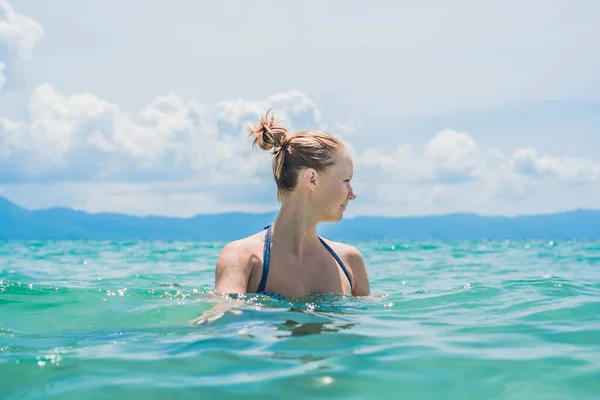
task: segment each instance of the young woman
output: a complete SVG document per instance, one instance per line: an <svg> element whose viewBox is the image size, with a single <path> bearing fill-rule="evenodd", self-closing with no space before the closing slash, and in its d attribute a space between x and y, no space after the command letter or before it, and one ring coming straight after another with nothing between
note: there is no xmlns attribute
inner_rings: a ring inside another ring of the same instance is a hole
<svg viewBox="0 0 600 400"><path fill-rule="evenodd" d="M273 173L277 188L277 195L281 208L274 222L264 230L246 238L229 243L223 248L216 266L216 293L263 293L276 298L296 298L312 294L333 293L357 296L365 296L371 294L367 271L361 254L355 247L323 239L317 235L317 225L322 222L336 222L341 220L349 202L356 198L351 183L353 172L352 160L342 143L329 134L317 131L302 131L291 135L268 112L256 128L250 130L254 146L273 151Z"/></svg>

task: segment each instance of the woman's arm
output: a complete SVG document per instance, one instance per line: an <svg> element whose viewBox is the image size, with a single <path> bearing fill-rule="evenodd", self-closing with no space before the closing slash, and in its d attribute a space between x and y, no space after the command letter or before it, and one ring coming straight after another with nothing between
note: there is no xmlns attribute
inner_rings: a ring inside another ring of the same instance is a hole
<svg viewBox="0 0 600 400"><path fill-rule="evenodd" d="M217 262L215 273L215 292L223 294L243 294L247 293L247 285L251 270L251 265L248 264L249 257L246 256L246 252L241 244L237 241L228 244L223 248Z"/></svg>
<svg viewBox="0 0 600 400"><path fill-rule="evenodd" d="M247 262L248 258L244 256L246 252L240 243L236 241L228 244L223 248L217 261L215 272L215 292L218 294L247 294L247 284L251 269L251 265ZM227 312L231 312L235 314L242 313L234 307L240 304L240 301L224 296L223 296L208 310L188 322L192 324L201 324L207 322L212 322L220 318Z"/></svg>

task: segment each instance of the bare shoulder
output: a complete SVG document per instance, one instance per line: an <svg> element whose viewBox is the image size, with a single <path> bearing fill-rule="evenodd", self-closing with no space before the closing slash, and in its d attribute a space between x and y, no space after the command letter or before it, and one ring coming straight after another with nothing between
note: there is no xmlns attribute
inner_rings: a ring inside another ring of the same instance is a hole
<svg viewBox="0 0 600 400"><path fill-rule="evenodd" d="M351 258L362 257L361 253L356 247L344 243L338 242L323 238L328 245L343 259L347 258Z"/></svg>
<svg viewBox="0 0 600 400"><path fill-rule="evenodd" d="M215 272L215 290L219 293L246 293L249 278L253 267L256 262L256 249L260 244L258 234L246 238L233 241L226 244L221 251L217 261Z"/></svg>
<svg viewBox="0 0 600 400"><path fill-rule="evenodd" d="M367 269L364 260L362 253L354 246L329 240L324 238L325 242L335 251L346 266L350 269L354 282L353 296L365 296L370 294L370 287Z"/></svg>
<svg viewBox="0 0 600 400"><path fill-rule="evenodd" d="M245 238L232 241L226 244L221 251L219 258L219 261L243 263L250 257L255 254L258 248L262 247L264 240L260 232Z"/></svg>
<svg viewBox="0 0 600 400"><path fill-rule="evenodd" d="M217 261L217 267L221 266L222 267L228 264L239 263L243 262L244 257L247 253L249 251L249 247L247 243L247 239L240 239L227 243L222 249L220 253L219 257Z"/></svg>

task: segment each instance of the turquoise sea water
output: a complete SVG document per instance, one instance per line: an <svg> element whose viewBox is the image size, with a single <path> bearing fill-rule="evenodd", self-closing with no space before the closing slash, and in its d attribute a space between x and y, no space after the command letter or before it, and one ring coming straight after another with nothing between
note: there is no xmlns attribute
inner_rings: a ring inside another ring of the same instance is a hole
<svg viewBox="0 0 600 400"><path fill-rule="evenodd" d="M371 279L373 297L358 299L333 296L306 298L289 304L251 295L239 304L212 296L214 264L223 243L129 242L0 242L0 399L85 399L312 398L366 399L371 398L446 399L600 399L600 241L558 241L364 242L352 243L363 252ZM196 326L187 322L205 313L206 321Z"/></svg>

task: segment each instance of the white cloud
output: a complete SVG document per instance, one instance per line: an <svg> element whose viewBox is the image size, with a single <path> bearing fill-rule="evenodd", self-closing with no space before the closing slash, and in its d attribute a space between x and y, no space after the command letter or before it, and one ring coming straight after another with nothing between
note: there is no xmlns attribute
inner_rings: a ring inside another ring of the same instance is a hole
<svg viewBox="0 0 600 400"><path fill-rule="evenodd" d="M18 57L25 59L29 59L36 44L40 41L44 34L44 30L38 22L27 16L22 15L15 12L9 2L4 0L0 0L0 41L5 41L8 45L9 51L16 53Z"/></svg>
<svg viewBox="0 0 600 400"><path fill-rule="evenodd" d="M270 167L270 153L252 150L247 130L269 107L293 131L309 128L324 128L319 108L308 96L297 90L276 94L258 101L242 100L205 104L184 101L174 94L162 96L150 102L135 115L128 114L118 104L102 99L93 93L63 93L50 85L40 85L32 94L28 108L28 118L23 120L0 119L0 181L11 198L28 200L36 190L41 191L40 201L69 201L67 205L92 211L122 211L135 214L161 214L188 216L200 212L235 210L263 210L273 206L275 197ZM494 202L505 202L503 207L528 201L536 195L535 177L542 176L569 181L588 182L598 178L598 162L580 158L540 156L532 149L520 149L508 157L496 149L481 149L469 133L448 129L437 132L419 149L410 144L398 145L394 150L380 147L356 148L342 136L355 158L355 180L363 214L387 208L391 214L397 213L394 207L418 213L476 209L488 210Z"/></svg>
<svg viewBox="0 0 600 400"><path fill-rule="evenodd" d="M262 160L260 152L253 151L247 129L249 123L256 123L268 108L274 108L276 114L291 130L320 127L320 112L314 103L298 90L273 95L262 101L237 101L206 105L191 102L186 103L174 95L159 97L143 108L137 116L130 116L116 104L102 99L91 93L62 93L50 85L41 85L33 93L29 103L29 120L0 120L0 181L46 181L148 181L152 180L181 181L192 179L201 179L214 184L233 184L236 180L251 181L268 176L259 166Z"/></svg>
<svg viewBox="0 0 600 400"><path fill-rule="evenodd" d="M460 184L474 180L481 180L488 183L493 181L504 187L514 187L516 196L525 192L523 178L533 179L546 177L556 178L569 183L583 183L597 181L600 177L600 162L582 157L573 157L539 156L536 149L517 149L510 158L497 149L480 150L473 139L468 133L451 130L444 130L437 133L425 144L423 152L419 153L412 145L401 145L391 151L379 147L364 150L358 155L357 166L373 178L383 182L425 184Z"/></svg>
<svg viewBox="0 0 600 400"><path fill-rule="evenodd" d="M223 198L223 193L197 188L195 182L176 183L166 182L134 183L91 182L64 182L62 183L29 183L0 186L0 194L21 206L30 209L38 209L53 206L65 206L94 213L103 212L116 212L134 215L166 215L180 217L189 217L201 213L230 212L235 211L258 212L273 211L277 205L273 191L271 195L272 202L265 201L261 204L254 203L243 198L236 198L232 201Z"/></svg>
<svg viewBox="0 0 600 400"><path fill-rule="evenodd" d="M240 129L245 130L248 123L253 123L257 121L257 117L265 113L267 109L274 108L277 114L277 118L290 130L316 129L322 126L321 117L321 113L316 104L300 91L296 90L290 90L286 92L276 93L261 101L249 101L241 99L234 101L218 102L215 108L215 114L217 121L221 124L227 124L232 129L231 133L239 133Z"/></svg>
<svg viewBox="0 0 600 400"><path fill-rule="evenodd" d="M417 159L412 145L401 145L390 152L380 146L365 149L359 153L355 163L358 170L362 171L373 179L379 181L405 182L418 181L424 178L425 172L421 160Z"/></svg>
<svg viewBox="0 0 600 400"><path fill-rule="evenodd" d="M372 174L381 174L381 178L388 181L423 183L443 183L454 184L480 178L485 174L487 160L479 152L475 142L468 133L458 132L454 130L444 130L435 134L425 145L422 154L415 151L414 146L409 144L401 145L391 152L381 148L372 148L361 152L357 164L362 168L368 169Z"/></svg>
<svg viewBox="0 0 600 400"><path fill-rule="evenodd" d="M478 156L477 147L474 141L469 134L452 130L444 130L436 134L425 146L424 159L427 167L431 169L432 176L438 180L444 182L453 182L473 179L481 162Z"/></svg>
<svg viewBox="0 0 600 400"><path fill-rule="evenodd" d="M16 13L9 2L4 0L0 0L0 91L3 89L7 81L7 72L4 72L20 62L31 58L34 48L44 35L44 31L41 25L30 17Z"/></svg>
<svg viewBox="0 0 600 400"><path fill-rule="evenodd" d="M581 207L584 202L570 191L551 202L544 201L545 194L572 183L586 184L600 179L600 163L591 159L575 157L538 156L536 149L517 149L512 156L507 156L497 149L481 149L468 133L445 130L437 133L426 143L422 152L416 151L413 145L400 145L394 151L375 147L360 152L357 163L359 170L355 175L364 179L357 188L358 197L365 202L363 213L372 213L369 208L391 214L396 213L395 206L408 213L480 210L485 213L515 212L520 206L522 211L529 207L529 212L556 211L552 206L568 200L569 208ZM584 192L589 189L595 185L581 185ZM531 203L533 199L538 199L538 209Z"/></svg>
<svg viewBox="0 0 600 400"><path fill-rule="evenodd" d="M600 195L600 186L591 184L571 186L566 190L564 185L554 180L532 180L525 177L507 176L496 180L471 181L458 184L440 184L418 185L407 183L356 183L357 199L349 205L347 216L362 215L383 215L394 216L443 214L451 212L468 212L492 215L511 215L549 213L579 208L598 209L597 199Z"/></svg>
<svg viewBox="0 0 600 400"><path fill-rule="evenodd" d="M511 170L518 174L534 178L553 177L571 183L583 183L596 181L600 179L600 163L586 158L565 156L561 157L553 156L539 156L536 149L528 148L526 149L517 149L512 156L510 163Z"/></svg>

